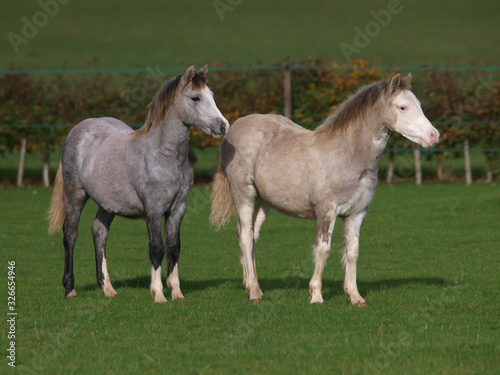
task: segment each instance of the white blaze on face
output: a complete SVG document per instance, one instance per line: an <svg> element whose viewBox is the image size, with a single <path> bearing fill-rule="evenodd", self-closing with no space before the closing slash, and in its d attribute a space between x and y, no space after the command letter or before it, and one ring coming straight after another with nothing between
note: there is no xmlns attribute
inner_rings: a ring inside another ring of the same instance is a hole
<svg viewBox="0 0 500 375"><path fill-rule="evenodd" d="M423 112L419 101L411 91L407 90L402 90L395 98L393 102L393 108L396 113L396 121L393 126L393 130L401 134L408 139L425 147L430 147L438 143L439 137L439 132L432 125L426 117Z"/></svg>

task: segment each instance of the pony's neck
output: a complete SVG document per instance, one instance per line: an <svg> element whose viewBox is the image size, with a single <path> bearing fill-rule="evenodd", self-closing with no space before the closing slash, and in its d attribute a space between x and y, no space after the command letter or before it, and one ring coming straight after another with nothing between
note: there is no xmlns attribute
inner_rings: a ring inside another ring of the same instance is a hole
<svg viewBox="0 0 500 375"><path fill-rule="evenodd" d="M340 153L344 155L348 155L354 166L360 169L373 169L377 170L380 158L386 146L390 133L389 129L386 126L385 109L380 102L363 116L350 120L354 122L347 125L330 138L322 136L320 141L326 150L330 150L336 153Z"/></svg>
<svg viewBox="0 0 500 375"><path fill-rule="evenodd" d="M378 162L386 146L390 133L389 129L385 125L386 121L381 114L384 112L382 108L379 109L374 106L374 110L363 119L356 119L359 123L351 125L346 131L353 140L352 144L355 150L356 154L364 156L364 158L367 162L376 159L377 167L378 169Z"/></svg>
<svg viewBox="0 0 500 375"><path fill-rule="evenodd" d="M186 125L176 116L173 110L168 110L162 125L151 128L146 136L153 148L162 154L169 157L171 156L176 158L182 164L186 163L188 156L188 148L190 131L190 127Z"/></svg>

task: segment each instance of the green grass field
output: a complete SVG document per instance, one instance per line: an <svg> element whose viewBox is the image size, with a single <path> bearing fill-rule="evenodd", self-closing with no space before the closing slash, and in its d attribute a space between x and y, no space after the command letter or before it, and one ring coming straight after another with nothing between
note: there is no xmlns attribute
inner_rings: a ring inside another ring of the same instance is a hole
<svg viewBox="0 0 500 375"><path fill-rule="evenodd" d="M363 309L349 305L342 288L344 274L337 251L342 244L340 220L334 233L334 248L323 279L323 306L308 305L308 283L312 273L311 246L314 240L314 223L272 213L263 228L257 250L257 268L265 299L259 304L250 303L242 286L234 219L229 229L217 232L209 228L209 188L200 185L192 189L183 226L180 270L181 288L187 300L155 306L149 293L150 269L145 222L117 218L112 225L107 254L111 280L120 297L107 300L96 285L94 255L90 228L96 209L92 201L84 211L75 255L76 299L65 299L61 283L64 261L61 233L49 238L45 218L53 190L40 187L42 164L40 154L27 154L25 178L32 188L0 188L0 253L3 264L1 296L4 322L1 326L3 357L0 374L133 374L500 374L499 222L500 186L480 184L470 186L430 183L419 188L410 184L413 176L407 153L397 156L395 186L380 185L362 231L357 286L369 305ZM389 1L252 0L180 1L69 1L27 36L23 17L32 23L42 9L39 1L16 0L0 3L0 68L44 69L182 67L220 62L243 66L315 59L346 61L340 43L355 45L356 28L365 29L381 11L387 10ZM454 65L475 60L482 64L499 65L498 45L500 2L491 0L400 1L397 14L351 57L393 66ZM16 261L16 368L8 370L8 266L8 261ZM197 154L196 173L204 180L213 173L218 153ZM0 154L1 179L15 181L18 154ZM445 157L443 166L451 181L463 182L463 158ZM484 155L472 153L474 182L484 178ZM435 161L423 159L424 182L435 180ZM9 39L9 32L25 38L15 51ZM213 3L233 4L220 18ZM51 155L52 179L60 155ZM388 162L385 155L381 163L382 179ZM493 171L498 177L498 158Z"/></svg>
<svg viewBox="0 0 500 375"><path fill-rule="evenodd" d="M41 188L0 190L1 219L0 228L3 287L0 291L3 306L7 305L7 261L16 261L16 366L20 373L36 374L123 374L127 373L236 374L241 373L496 374L500 365L499 285L498 230L500 187L488 185L429 185L418 188L411 185L379 186L362 231L360 258L358 264L358 285L369 306L360 309L349 305L342 289L343 271L337 251L342 243L340 220L334 232L334 249L326 268L323 283L324 305L308 305L308 281L312 274L311 245L314 238L314 223L286 217L272 212L263 228L257 250L257 268L265 299L259 304L250 303L242 286L234 219L229 229L217 232L208 227L209 188L196 186L190 193L187 214L183 224L180 275L185 301L156 306L149 295L150 267L147 246L148 239L144 222L117 218L112 226L108 246L108 263L112 282L119 295L118 299L105 299L96 283L94 257L90 228L96 205L89 202L82 217L75 256L76 299L64 299L61 283L64 259L61 233L49 238L45 218L52 190ZM4 356L1 373L6 373L7 360ZM5 322L2 326L2 338L7 336Z"/></svg>
<svg viewBox="0 0 500 375"><path fill-rule="evenodd" d="M213 64L218 61L240 65L253 63L274 64L288 59L296 61L309 57L346 62L340 44L347 43L360 49L350 57L372 61L379 59L382 65L456 65L462 60L468 65L472 59L487 64L499 64L498 45L500 2L491 0L478 0L473 2L465 0L419 1L406 0L346 1L295 0L281 1L250 0L234 1L225 0L209 1L164 1L146 0L139 2L130 0L69 2L44 21L38 1L3 1L0 9L3 17L0 27L0 67L5 70L11 62L18 68L87 68L97 60L100 67L109 68L160 67L181 67L191 65ZM388 21L377 21L373 14L389 10L389 4L395 4L395 10ZM17 53L9 40L9 32L25 39L26 43L17 44ZM220 17L213 4L240 4L230 7ZM356 42L356 27L365 32L368 26L368 40ZM40 27L28 29L23 17L29 22L37 22Z"/></svg>

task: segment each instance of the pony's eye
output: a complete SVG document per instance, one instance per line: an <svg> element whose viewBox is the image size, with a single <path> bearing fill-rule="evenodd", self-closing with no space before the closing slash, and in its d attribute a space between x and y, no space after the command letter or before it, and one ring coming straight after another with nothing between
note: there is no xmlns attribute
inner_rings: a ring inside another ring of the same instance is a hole
<svg viewBox="0 0 500 375"><path fill-rule="evenodd" d="M405 106L400 106L400 110L402 111L406 111L407 109L407 107Z"/></svg>
<svg viewBox="0 0 500 375"><path fill-rule="evenodd" d="M200 101L200 97L192 97L191 100L196 102L199 101Z"/></svg>

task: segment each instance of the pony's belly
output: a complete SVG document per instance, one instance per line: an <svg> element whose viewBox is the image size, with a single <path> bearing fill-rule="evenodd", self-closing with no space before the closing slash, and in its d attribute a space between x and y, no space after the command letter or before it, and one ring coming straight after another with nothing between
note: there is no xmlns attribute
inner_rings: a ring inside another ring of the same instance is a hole
<svg viewBox="0 0 500 375"><path fill-rule="evenodd" d="M313 210L307 209L302 209L298 210L293 207L285 206L282 205L278 207L271 204L269 204L271 208L272 208L281 213L288 216L304 219L311 219L311 220L316 218Z"/></svg>
<svg viewBox="0 0 500 375"><path fill-rule="evenodd" d="M305 163L283 152L281 155L287 155L287 157L279 157L280 151L278 147L264 155L256 169L254 184L259 194L273 209L290 216L309 219L315 219L314 207L310 201L310 188L309 184L310 178L309 174L310 170Z"/></svg>
<svg viewBox="0 0 500 375"><path fill-rule="evenodd" d="M143 204L137 195L127 194L116 191L110 191L109 194L89 194L94 201L107 211L115 214L119 216L130 217L139 217L143 216L144 210Z"/></svg>
<svg viewBox="0 0 500 375"><path fill-rule="evenodd" d="M117 205L109 205L109 201L108 204L103 206L108 212L111 212L119 216L130 218L134 218L143 217L144 215L144 209L138 208L140 207L135 207L129 206L125 207Z"/></svg>
<svg viewBox="0 0 500 375"><path fill-rule="evenodd" d="M289 216L307 219L314 219L315 217L314 209L308 201L304 200L305 195L294 194L296 191L288 189L281 189L271 192L267 189L258 189L260 197L272 208L281 213Z"/></svg>

